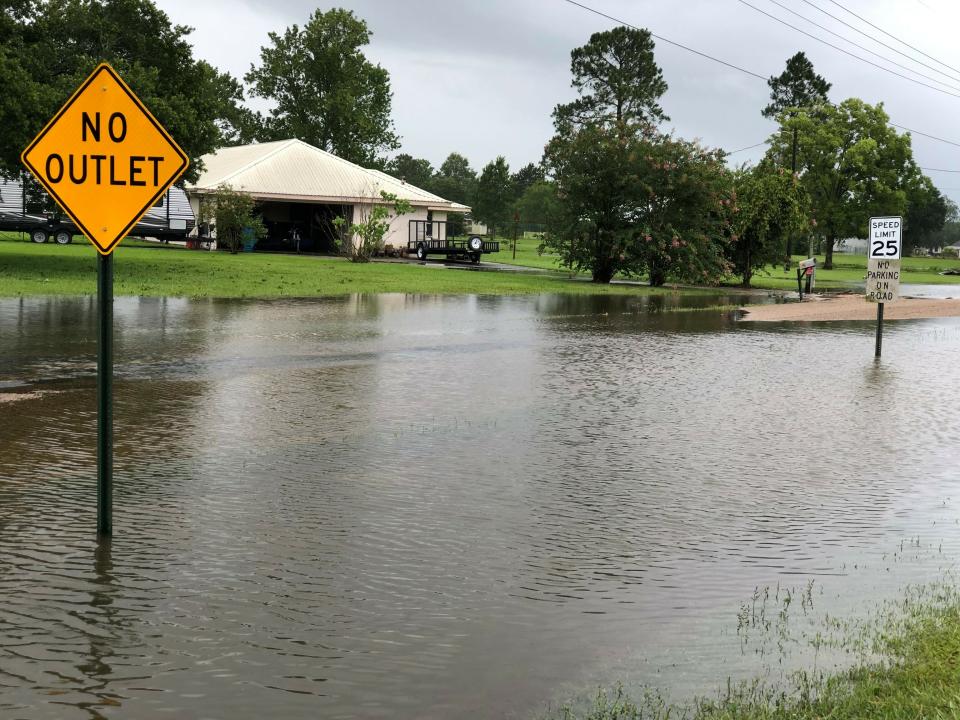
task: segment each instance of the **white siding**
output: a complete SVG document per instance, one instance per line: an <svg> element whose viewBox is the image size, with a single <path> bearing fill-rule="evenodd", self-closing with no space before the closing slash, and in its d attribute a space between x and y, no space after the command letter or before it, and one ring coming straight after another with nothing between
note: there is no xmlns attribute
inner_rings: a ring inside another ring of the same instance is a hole
<svg viewBox="0 0 960 720"><path fill-rule="evenodd" d="M409 220L427 220L427 208L414 208L413 212L397 217L392 217L389 228L384 237L384 245L392 245L398 250L406 248L409 235ZM353 209L352 224L365 222L372 206L368 204L354 204ZM446 219L446 213L433 212L434 220ZM360 241L358 236L354 234L353 241L356 247Z"/></svg>

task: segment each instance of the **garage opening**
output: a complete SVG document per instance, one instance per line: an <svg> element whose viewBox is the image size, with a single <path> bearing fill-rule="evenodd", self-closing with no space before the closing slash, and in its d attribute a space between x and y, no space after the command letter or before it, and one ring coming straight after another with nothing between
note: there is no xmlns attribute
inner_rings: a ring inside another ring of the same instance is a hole
<svg viewBox="0 0 960 720"><path fill-rule="evenodd" d="M266 201L260 201L258 206L267 230L267 236L257 243L256 250L275 252L294 252L320 254L333 254L337 252L336 242L337 230L334 224L334 219L341 216L348 219L352 218L352 205L343 205Z"/></svg>

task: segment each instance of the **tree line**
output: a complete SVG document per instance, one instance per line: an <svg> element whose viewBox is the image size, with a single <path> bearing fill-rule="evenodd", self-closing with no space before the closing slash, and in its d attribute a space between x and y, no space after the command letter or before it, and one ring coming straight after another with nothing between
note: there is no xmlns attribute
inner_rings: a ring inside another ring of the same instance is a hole
<svg viewBox="0 0 960 720"><path fill-rule="evenodd" d="M788 60L783 74L770 78L771 102L761 112L779 123L763 159L754 166L730 167L726 153L662 130L669 119L659 103L667 88L649 31L624 27L598 33L571 53L571 76L576 98L553 109L554 132L539 161L514 170L499 156L477 172L463 155L453 152L435 169L428 160L397 152L401 147L391 119L392 93L388 71L363 56L372 35L365 21L342 8L313 12L304 24L273 33L242 81L193 57L188 27L176 25L150 0L7 0L0 12L0 72L6 92L0 94L0 174L20 173L19 153L98 62L110 61L183 147L193 162L186 180L197 178L199 157L225 145L296 137L363 166L380 168L444 198L472 206L474 216L495 232L509 230L515 220L546 226L542 248L556 253L570 269L590 272L598 283L618 275L647 277L654 285L669 281L714 283L736 274L746 285L758 269L789 260L792 251L805 251L810 239L822 245L830 268L834 245L847 237L864 236L868 217L880 214L905 215L905 245L935 247L959 227L956 211L915 164L909 134L899 134L882 107L851 98L833 104L827 97L830 85L800 52ZM270 111L257 113L243 103L249 96L269 100ZM461 218L452 217L450 232L462 233Z"/></svg>
<svg viewBox="0 0 960 720"><path fill-rule="evenodd" d="M540 164L530 164L512 173L504 158L498 157L477 173L463 155L454 152L435 170L429 161L401 153L388 161L387 156L401 147L391 119L392 94L388 71L366 59L362 51L372 36L366 22L343 8L313 12L303 25L296 24L268 35L269 41L242 81L195 58L188 40L192 28L175 24L150 0L9 0L0 12L0 77L4 77L4 93L0 94L0 174L17 175L22 171L18 155L90 71L103 59L112 63L192 159L186 180L197 179L200 156L227 145L297 138L363 166L382 169L442 197L474 207L474 216L495 229L512 220L519 201L530 187L544 179ZM250 110L243 101L254 96L270 101L271 109L263 113ZM522 207L527 222L546 222L534 201ZM462 217L453 217L453 232L463 232Z"/></svg>
<svg viewBox="0 0 960 720"><path fill-rule="evenodd" d="M400 147L391 118L391 91L388 71L366 59L362 51L372 36L366 22L343 8L314 12L303 26L295 24L280 32L269 32L269 43L260 49L259 61L240 80L194 57L189 38L192 28L176 24L150 0L6 0L0 10L0 73L5 85L0 97L0 174L13 175L20 173L19 154L100 61L110 62L174 137L192 160L187 180L198 177L198 158L226 145L297 138L364 166L383 167L386 155ZM268 100L272 109L264 113L251 110L243 102L256 96Z"/></svg>
<svg viewBox="0 0 960 720"><path fill-rule="evenodd" d="M942 243L945 220L955 210L914 162L910 135L897 133L882 107L852 97L834 105L827 96L831 84L818 74L802 52L790 58L782 75L770 78L771 102L761 112L780 126L769 138L767 154L755 166L728 167L726 153L678 138L659 129L667 119L658 101L668 87L654 58L654 44L648 31L623 27L592 35L589 42L571 53L571 70L577 99L554 110L555 134L546 148L542 162L555 191L559 213L555 213L543 247L556 252L571 269L590 271L596 282L609 282L614 275L646 276L654 286L667 282L715 283L735 274L748 286L754 273L782 261L789 267L791 251L806 252L809 242L822 246L830 269L835 245L850 237L865 237L868 218L873 215L904 215L905 250Z"/></svg>

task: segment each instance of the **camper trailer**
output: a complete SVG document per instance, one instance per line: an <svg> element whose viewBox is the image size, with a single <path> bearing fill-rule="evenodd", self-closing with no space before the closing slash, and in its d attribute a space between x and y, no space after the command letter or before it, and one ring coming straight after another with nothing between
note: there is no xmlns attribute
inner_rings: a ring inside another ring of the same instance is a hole
<svg viewBox="0 0 960 720"><path fill-rule="evenodd" d="M28 233L32 242L43 243L51 240L61 245L70 244L74 235L81 234L76 225L48 195L32 179L23 182L19 179L7 180L0 177L0 231L19 231ZM194 229L195 218L187 196L181 188L171 187L140 220L130 232L130 236L155 238L160 240L183 239Z"/></svg>

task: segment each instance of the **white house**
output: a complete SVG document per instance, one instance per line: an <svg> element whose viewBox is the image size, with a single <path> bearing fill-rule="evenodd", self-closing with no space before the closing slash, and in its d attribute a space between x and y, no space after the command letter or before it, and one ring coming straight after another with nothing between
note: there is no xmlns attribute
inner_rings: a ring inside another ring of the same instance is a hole
<svg viewBox="0 0 960 720"><path fill-rule="evenodd" d="M469 207L447 200L379 171L364 168L299 140L280 141L224 148L202 157L204 170L196 182L185 186L195 213L200 218L200 206L204 198L223 186L248 194L256 200L268 230L268 237L257 245L264 249L292 249L294 229L300 235L300 249L309 252L328 252L333 250L336 232L333 222L339 216L350 222L362 222L372 206L385 204L380 192L393 194L411 204L413 211L392 221L384 243L399 248L406 247L408 238L416 235L445 238L447 212L467 213Z"/></svg>

